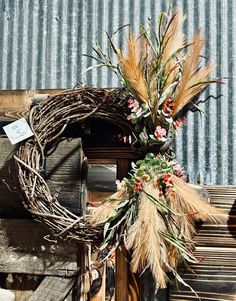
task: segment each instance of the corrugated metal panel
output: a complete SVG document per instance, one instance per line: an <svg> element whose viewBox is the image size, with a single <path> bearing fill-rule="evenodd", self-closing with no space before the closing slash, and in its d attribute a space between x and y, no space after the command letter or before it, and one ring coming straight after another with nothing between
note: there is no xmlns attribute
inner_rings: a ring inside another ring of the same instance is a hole
<svg viewBox="0 0 236 301"><path fill-rule="evenodd" d="M145 23L148 19L155 20L160 11L166 10L167 0L69 0L24 0L18 1L0 0L0 89L26 89L65 88L72 87L78 82L82 82L88 85L107 87L120 85L117 79L108 69L94 69L87 73L83 73L93 62L82 54L93 54L90 45L96 41L105 49L107 45L105 31L112 33L120 26L124 24L132 24L137 31L140 23ZM220 100L212 100L206 104L201 104L201 108L206 111L208 117L188 113L188 126L181 131L176 141L176 149L178 158L194 182L198 174L202 183L223 184L236 184L236 133L233 129L236 117L236 20L236 0L173 0L173 5L182 8L187 16L185 31L188 37L192 37L195 29L201 27L206 37L206 55L219 66L214 75L229 77L225 85L210 88L204 95L223 95ZM121 33L115 36L115 43L122 46L126 40Z"/></svg>

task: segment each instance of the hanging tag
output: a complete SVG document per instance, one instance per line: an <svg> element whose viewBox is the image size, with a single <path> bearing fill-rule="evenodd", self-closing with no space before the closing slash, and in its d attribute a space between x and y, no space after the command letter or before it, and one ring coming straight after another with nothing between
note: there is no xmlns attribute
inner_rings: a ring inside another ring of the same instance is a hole
<svg viewBox="0 0 236 301"><path fill-rule="evenodd" d="M22 118L9 124L3 127L3 129L10 141L12 145L13 145L26 139L34 135L30 127L25 118Z"/></svg>

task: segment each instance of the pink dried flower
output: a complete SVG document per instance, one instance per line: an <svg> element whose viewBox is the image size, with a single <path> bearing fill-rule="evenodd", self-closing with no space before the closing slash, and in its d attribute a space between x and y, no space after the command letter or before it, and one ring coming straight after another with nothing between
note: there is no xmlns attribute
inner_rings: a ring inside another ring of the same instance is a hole
<svg viewBox="0 0 236 301"><path fill-rule="evenodd" d="M177 119L177 120L173 122L173 125L176 130L178 127L181 127L182 123L180 119Z"/></svg>
<svg viewBox="0 0 236 301"><path fill-rule="evenodd" d="M185 170L178 164L173 167L173 168L175 172L175 175L180 178L182 179L186 179L187 178Z"/></svg>
<svg viewBox="0 0 236 301"><path fill-rule="evenodd" d="M131 110L131 112L136 112L139 108L139 104L137 100L135 99L129 99L128 102L128 108L132 109Z"/></svg>
<svg viewBox="0 0 236 301"><path fill-rule="evenodd" d="M182 126L182 124L186 125L187 118L185 117L182 119L184 120L178 119L175 121L173 123L174 128L177 129L177 128Z"/></svg>
<svg viewBox="0 0 236 301"><path fill-rule="evenodd" d="M167 133L165 129L160 126L157 126L155 131L154 134L157 139L158 140L160 140L161 141L166 134Z"/></svg>
<svg viewBox="0 0 236 301"><path fill-rule="evenodd" d="M128 137L124 135L120 134L117 135L118 140L124 142L124 143L128 143Z"/></svg>
<svg viewBox="0 0 236 301"><path fill-rule="evenodd" d="M173 166L173 168L176 172L177 171L182 168L181 167L179 164L178 164L177 164Z"/></svg>
<svg viewBox="0 0 236 301"><path fill-rule="evenodd" d="M127 116L127 120L132 120L134 116L132 115L134 114L131 114Z"/></svg>

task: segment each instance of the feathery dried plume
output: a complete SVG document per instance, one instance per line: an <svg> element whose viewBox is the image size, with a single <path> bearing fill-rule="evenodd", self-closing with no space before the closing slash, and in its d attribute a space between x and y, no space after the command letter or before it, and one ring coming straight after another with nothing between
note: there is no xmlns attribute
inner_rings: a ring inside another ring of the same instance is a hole
<svg viewBox="0 0 236 301"><path fill-rule="evenodd" d="M93 210L93 213L90 219L90 223L93 224L101 223L105 221L112 213L122 200L126 197L127 193L127 189L122 187L121 189L104 200L102 205L98 207Z"/></svg>
<svg viewBox="0 0 236 301"><path fill-rule="evenodd" d="M142 27L141 28L141 34L138 40L139 40L140 58L140 62L143 74L144 77L147 84L148 88L150 107L155 108L157 107L158 99L157 80L157 76L155 68L155 64L153 64L157 59L157 54L153 46L150 38L147 34L146 30Z"/></svg>
<svg viewBox="0 0 236 301"><path fill-rule="evenodd" d="M184 208L184 204L180 204L180 200L175 198L174 194L170 193L166 198L167 198L169 207L174 211L172 212L177 212L181 215L170 214L168 221L171 232L173 236L179 238L183 239L184 242L185 240L187 245L189 249L193 248L194 249L192 240L196 232L195 223L196 217L195 219L194 215L189 214L185 214L186 208L182 209L182 205ZM168 258L168 262L171 267L175 270L178 264L179 259L181 255L179 251L176 247L172 246L169 247Z"/></svg>
<svg viewBox="0 0 236 301"><path fill-rule="evenodd" d="M143 270L149 266L157 285L158 283L160 288L165 288L168 277L163 269L162 255L161 251L161 247L164 243L160 233L166 231L166 227L163 219L158 212L155 204L150 201L145 193L146 192L154 197L159 199L159 190L151 183L144 187L145 191L141 193L139 201L139 210L138 217L134 224L130 227L127 238L126 245L127 248L133 251L132 256L132 260L131 265L133 272Z"/></svg>
<svg viewBox="0 0 236 301"><path fill-rule="evenodd" d="M184 34L181 29L185 18L182 12L178 10L173 15L170 21L164 36L163 43L162 61L165 66L165 74L168 75L168 79L166 83L166 86L170 84L178 77L179 69L176 64L180 57L179 53L177 53L177 51L184 48L185 44L185 38Z"/></svg>
<svg viewBox="0 0 236 301"><path fill-rule="evenodd" d="M117 53L117 55L121 68L125 82L127 83L132 90L135 96L142 101L146 103L148 102L148 91L147 84L144 78L143 73L141 68L140 57L139 45L137 39L131 34L129 34L127 42L128 44L128 51L127 56L123 56L122 52Z"/></svg>
<svg viewBox="0 0 236 301"><path fill-rule="evenodd" d="M164 44L162 56L164 62L166 62L172 54L173 54L184 46L184 34L181 29L185 18L183 14L180 10L177 10L173 15L169 23L166 31L164 35L163 46Z"/></svg>
<svg viewBox="0 0 236 301"><path fill-rule="evenodd" d="M175 192L174 194L169 194L167 197L171 206L175 208L177 212L181 212L184 214L189 215L189 222L190 223L186 222L185 233L192 232L194 231L192 226L191 220L191 216L196 220L205 220L209 219L213 222L221 221L225 219L226 215L219 209L213 206L200 197L194 190L189 187L187 183L183 182L181 179L174 175L172 175L171 178Z"/></svg>
<svg viewBox="0 0 236 301"><path fill-rule="evenodd" d="M199 60L201 52L204 42L200 37L200 32L197 32L193 41L189 47L185 60L183 67L182 76L176 92L175 100L175 104L173 112L175 116L187 103L191 101L191 99L202 91L209 83L214 81L208 81L207 79L209 75L214 69L214 65L208 65L204 67L200 68L199 65Z"/></svg>

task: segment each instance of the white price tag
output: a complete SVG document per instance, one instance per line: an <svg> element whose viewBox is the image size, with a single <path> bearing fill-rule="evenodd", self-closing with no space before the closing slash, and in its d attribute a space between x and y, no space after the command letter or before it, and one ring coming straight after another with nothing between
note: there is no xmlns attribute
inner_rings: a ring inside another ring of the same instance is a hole
<svg viewBox="0 0 236 301"><path fill-rule="evenodd" d="M5 132L10 141L13 145L26 139L34 135L30 127L25 118L22 118L9 124L3 127L3 129Z"/></svg>

